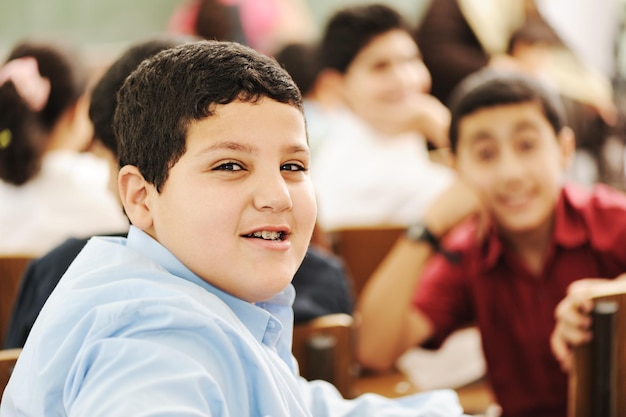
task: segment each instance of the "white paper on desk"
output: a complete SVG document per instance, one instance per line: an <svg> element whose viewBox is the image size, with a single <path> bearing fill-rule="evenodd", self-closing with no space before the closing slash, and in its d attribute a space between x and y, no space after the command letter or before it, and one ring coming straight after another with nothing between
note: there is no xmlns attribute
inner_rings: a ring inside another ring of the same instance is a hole
<svg viewBox="0 0 626 417"><path fill-rule="evenodd" d="M479 332L474 326L456 331L450 335L438 350L428 350L420 348L411 348L400 357L396 363L397 369L404 373L415 386L423 390L428 390L444 388L456 388L478 380L485 375L486 366L482 350Z"/></svg>

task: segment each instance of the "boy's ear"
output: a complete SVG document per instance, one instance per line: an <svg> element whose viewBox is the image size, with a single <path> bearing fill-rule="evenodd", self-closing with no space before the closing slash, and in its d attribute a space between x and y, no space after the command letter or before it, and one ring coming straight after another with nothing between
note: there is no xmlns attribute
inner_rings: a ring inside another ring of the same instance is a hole
<svg viewBox="0 0 626 417"><path fill-rule="evenodd" d="M144 178L136 166L130 165L126 165L120 169L118 176L118 186L120 197L126 213L133 225L145 231L152 227L153 222L152 215L148 202L151 186Z"/></svg>
<svg viewBox="0 0 626 417"><path fill-rule="evenodd" d="M575 151L575 137L574 133L572 129L568 127L563 127L556 137L558 141L561 153L562 168L564 171L568 169L570 165L574 155Z"/></svg>

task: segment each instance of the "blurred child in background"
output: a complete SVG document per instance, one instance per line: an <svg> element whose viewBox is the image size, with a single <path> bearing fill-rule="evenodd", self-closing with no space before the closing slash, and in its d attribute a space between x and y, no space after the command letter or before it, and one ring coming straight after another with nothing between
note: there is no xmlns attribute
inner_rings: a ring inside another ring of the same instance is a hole
<svg viewBox="0 0 626 417"><path fill-rule="evenodd" d="M86 115L89 102L87 91L87 72L77 52L68 44L50 41L26 40L15 46L0 70L0 202L0 254L16 253L39 256L71 236L85 236L122 230L128 227L128 221L120 207L116 196L109 188L109 169L106 162L85 151L92 140L92 128Z"/></svg>

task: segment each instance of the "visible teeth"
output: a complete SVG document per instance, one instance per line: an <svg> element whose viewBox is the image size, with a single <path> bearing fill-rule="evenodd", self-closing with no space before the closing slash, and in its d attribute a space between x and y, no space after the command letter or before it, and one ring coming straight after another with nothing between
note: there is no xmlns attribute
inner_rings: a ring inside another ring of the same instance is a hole
<svg viewBox="0 0 626 417"><path fill-rule="evenodd" d="M520 205L526 203L527 200L528 202L528 197L525 195L517 195L515 196L508 196L505 200L507 204L512 205Z"/></svg>
<svg viewBox="0 0 626 417"><path fill-rule="evenodd" d="M260 238L267 240L280 240L281 234L281 232L271 231L257 231L252 234L253 237Z"/></svg>

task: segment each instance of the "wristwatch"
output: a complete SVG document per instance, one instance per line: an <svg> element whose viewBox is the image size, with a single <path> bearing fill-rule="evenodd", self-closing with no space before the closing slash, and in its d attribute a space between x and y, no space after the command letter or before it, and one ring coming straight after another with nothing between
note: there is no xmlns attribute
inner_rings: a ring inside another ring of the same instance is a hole
<svg viewBox="0 0 626 417"><path fill-rule="evenodd" d="M460 252L446 250L442 246L439 239L434 235L431 232L423 222L419 221L418 222L411 224L406 230L405 234L408 239L414 242L424 242L430 245L433 251L442 254L450 263L456 264L460 262L461 256Z"/></svg>
<svg viewBox="0 0 626 417"><path fill-rule="evenodd" d="M406 229L406 237L410 240L416 242L423 242L427 243L431 246L434 251L439 251L440 247L440 243L438 238L434 236L423 222L419 221L412 224Z"/></svg>

